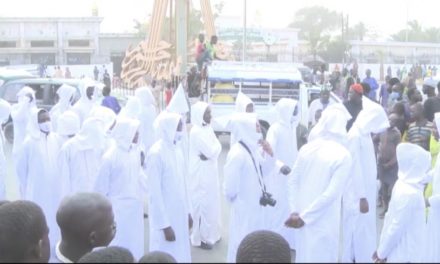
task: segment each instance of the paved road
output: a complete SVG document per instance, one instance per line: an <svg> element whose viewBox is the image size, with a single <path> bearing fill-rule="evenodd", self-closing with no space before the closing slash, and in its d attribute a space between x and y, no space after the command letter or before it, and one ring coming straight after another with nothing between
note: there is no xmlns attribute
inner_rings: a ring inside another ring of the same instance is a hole
<svg viewBox="0 0 440 264"><path fill-rule="evenodd" d="M224 262L226 261L229 224L229 207L225 199L222 199L222 238L220 242L215 245L213 249L208 251L192 247L192 258L193 262ZM5 150L8 161L8 175L6 179L7 193L8 199L13 200L18 199L18 183L14 173L13 172L13 165L10 157L11 149L11 145L6 145ZM223 183L223 167L229 147L229 136L220 136L220 140L222 144L223 150L219 159L219 167L220 183ZM145 248L147 253L148 249L148 218L145 221L145 228L146 232L145 235L146 243ZM378 220L378 234L382 226L382 220ZM293 253L293 259L294 257L294 251Z"/></svg>

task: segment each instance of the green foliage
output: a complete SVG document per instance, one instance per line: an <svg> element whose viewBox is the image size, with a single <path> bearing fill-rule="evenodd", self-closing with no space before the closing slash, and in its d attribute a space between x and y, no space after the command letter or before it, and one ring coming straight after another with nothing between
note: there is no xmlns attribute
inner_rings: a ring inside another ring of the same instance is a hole
<svg viewBox="0 0 440 264"><path fill-rule="evenodd" d="M398 41L419 42L440 42L440 28L432 27L425 29L422 26L417 20L413 20L408 22L407 29L403 29L396 33L391 36L392 40Z"/></svg>

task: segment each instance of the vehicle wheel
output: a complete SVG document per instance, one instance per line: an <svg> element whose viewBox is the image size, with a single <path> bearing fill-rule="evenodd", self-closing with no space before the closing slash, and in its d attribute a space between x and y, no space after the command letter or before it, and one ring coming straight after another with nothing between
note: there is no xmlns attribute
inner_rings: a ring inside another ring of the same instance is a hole
<svg viewBox="0 0 440 264"><path fill-rule="evenodd" d="M7 141L11 144L13 144L14 138L14 131L12 122L10 122L6 124L4 128L4 134Z"/></svg>

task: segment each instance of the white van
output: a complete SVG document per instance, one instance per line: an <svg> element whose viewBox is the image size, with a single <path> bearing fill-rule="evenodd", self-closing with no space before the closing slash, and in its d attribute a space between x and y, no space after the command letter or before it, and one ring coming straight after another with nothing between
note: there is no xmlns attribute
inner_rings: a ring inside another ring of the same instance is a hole
<svg viewBox="0 0 440 264"><path fill-rule="evenodd" d="M276 119L276 114L272 107L282 98L290 98L298 100L301 120L301 124L308 128L308 112L310 103L320 95L321 87L312 85L303 82L300 72L295 65L284 63L264 63L258 62L254 63L228 62L221 62L215 61L208 67L207 88L205 99L211 106L213 118L219 118L229 116L235 112L235 100L238 93L240 91L250 97L254 103L254 109L257 114L264 133ZM225 127L214 121L212 125L215 132L219 134L223 133L227 133ZM339 98L335 95L331 93L330 101L340 102Z"/></svg>

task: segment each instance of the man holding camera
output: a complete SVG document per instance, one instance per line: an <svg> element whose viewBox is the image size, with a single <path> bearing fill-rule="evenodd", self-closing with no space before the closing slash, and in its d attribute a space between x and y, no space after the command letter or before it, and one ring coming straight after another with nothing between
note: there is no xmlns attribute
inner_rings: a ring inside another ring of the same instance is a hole
<svg viewBox="0 0 440 264"><path fill-rule="evenodd" d="M269 228L264 221L264 211L267 206L274 207L277 202L265 185L266 175L270 175L275 170L279 170L282 174L286 175L290 173L290 168L284 166L273 157L273 153L269 144L263 140L260 127L255 114L247 113L241 113L233 117L228 126L232 133L236 136L237 142L231 146L224 168L224 193L231 206L230 233L228 247L227 262L235 262L237 249L240 243L245 236L254 231Z"/></svg>
<svg viewBox="0 0 440 264"><path fill-rule="evenodd" d="M301 148L288 180L289 202L291 215L285 222L286 226L298 229L296 235L296 263L306 262L325 263L338 261L339 241L339 233L342 195L348 179L352 163L352 158L344 143L347 137L345 126L351 116L342 104L336 104L328 107L312 131L309 137L309 143Z"/></svg>

